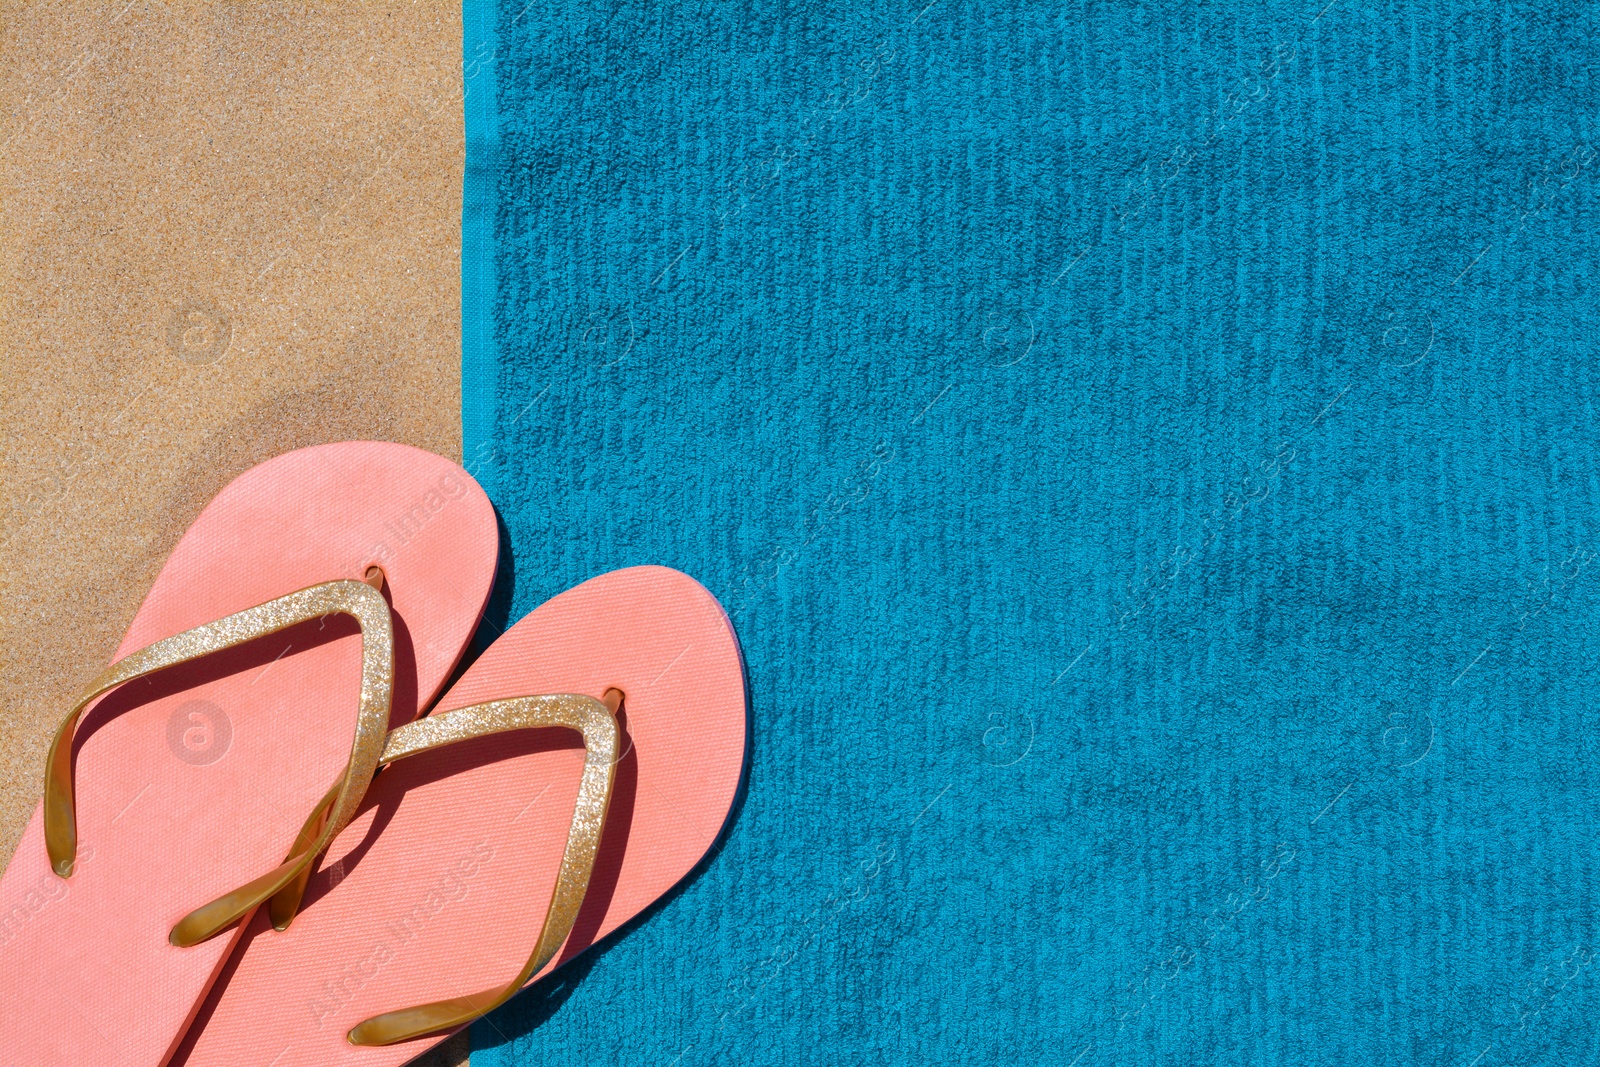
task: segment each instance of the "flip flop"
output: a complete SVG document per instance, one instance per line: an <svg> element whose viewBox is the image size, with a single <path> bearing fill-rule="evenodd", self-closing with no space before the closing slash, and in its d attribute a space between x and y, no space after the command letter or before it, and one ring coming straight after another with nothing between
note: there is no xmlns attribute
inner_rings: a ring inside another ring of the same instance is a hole
<svg viewBox="0 0 1600 1067"><path fill-rule="evenodd" d="M728 619L714 598L690 577L662 567L636 567L595 577L539 607L496 641L424 718L392 733L359 815L335 841L306 892L306 906L292 929L275 935L258 916L173 1062L173 1067L390 1067L407 1062L523 987L563 965L637 915L688 876L709 852L726 824L744 769L747 712L741 655Z"/></svg>
<svg viewBox="0 0 1600 1067"><path fill-rule="evenodd" d="M301 449L261 464L236 478L205 508L173 550L108 667L67 717L50 752L44 803L36 810L0 882L0 1057L6 1064L159 1067L171 1054L258 903L271 895L274 917L289 922L315 855L358 808L389 728L411 721L446 682L480 618L494 576L499 538L493 510L479 487L455 464L414 447L355 441Z"/></svg>

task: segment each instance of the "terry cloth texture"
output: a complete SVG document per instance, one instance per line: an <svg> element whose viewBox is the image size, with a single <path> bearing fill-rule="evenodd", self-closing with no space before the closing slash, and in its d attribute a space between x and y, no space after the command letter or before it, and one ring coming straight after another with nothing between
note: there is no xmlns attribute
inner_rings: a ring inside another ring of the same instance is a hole
<svg viewBox="0 0 1600 1067"><path fill-rule="evenodd" d="M510 618L592 574L637 563L674 565L701 579L728 606L748 659L754 741L747 795L721 851L689 886L625 936L474 1028L474 1064L1415 1064L1578 1064L1600 1059L1596 815L1600 800L1600 459L1593 445L1599 396L1595 11L1528 4L1042 5L935 3L505 3L476 15L494 28L493 179L480 249L494 283L467 297L494 332L487 356L466 366L467 458L489 474L515 556Z"/></svg>

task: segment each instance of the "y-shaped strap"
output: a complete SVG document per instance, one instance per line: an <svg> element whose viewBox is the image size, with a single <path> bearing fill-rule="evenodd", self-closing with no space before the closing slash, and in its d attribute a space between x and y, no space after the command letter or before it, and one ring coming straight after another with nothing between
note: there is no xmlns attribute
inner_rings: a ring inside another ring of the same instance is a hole
<svg viewBox="0 0 1600 1067"><path fill-rule="evenodd" d="M170 941L184 947L202 942L251 912L260 903L294 881L353 816L377 767L389 720L393 683L393 635L388 604L377 588L357 580L337 580L312 586L157 642L118 660L90 685L58 728L48 756L43 812L46 847L55 873L66 879L73 871L77 844L72 742L81 714L90 702L117 686L164 669L273 634L301 622L333 614L345 614L357 619L362 633L362 668L357 725L349 761L334 791L330 815L310 841L300 842L284 864L247 886L191 913L172 930Z"/></svg>
<svg viewBox="0 0 1600 1067"><path fill-rule="evenodd" d="M479 993L386 1013L365 1020L349 1032L348 1041L359 1046L387 1045L464 1025L507 1001L552 959L570 934L586 893L599 846L614 779L619 733L614 713L622 695L615 689L606 693L610 706L588 697L572 695L533 696L489 702L424 718L394 730L379 760L384 764L464 740L515 729L561 726L582 732L586 753L572 823L544 922L532 953L522 971L508 983Z"/></svg>

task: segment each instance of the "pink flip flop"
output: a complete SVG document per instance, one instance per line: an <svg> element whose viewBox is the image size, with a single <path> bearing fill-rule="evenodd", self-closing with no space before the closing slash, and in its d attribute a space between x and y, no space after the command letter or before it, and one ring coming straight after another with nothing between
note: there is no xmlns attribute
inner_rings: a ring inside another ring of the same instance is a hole
<svg viewBox="0 0 1600 1067"><path fill-rule="evenodd" d="M523 985L559 967L638 914L688 875L713 846L728 818L744 769L747 712L741 655L726 614L695 580L665 567L636 567L599 576L545 603L498 639L423 719L393 732L360 813L331 846L292 929L275 934L258 915L174 1060L174 1067L394 1067L419 1055Z"/></svg>
<svg viewBox="0 0 1600 1067"><path fill-rule="evenodd" d="M445 684L477 624L493 580L499 543L495 516L481 489L457 465L416 448L389 443L355 442L300 449L248 470L217 494L173 550L108 668L67 722L52 749L45 802L36 810L0 883L0 1057L6 1064L156 1067L168 1059L247 924L231 923L213 907L198 936L194 911L291 860L354 813L389 727L409 722ZM291 918L300 884L295 868L273 906ZM330 816L295 832L313 809ZM187 948L174 944L221 932Z"/></svg>

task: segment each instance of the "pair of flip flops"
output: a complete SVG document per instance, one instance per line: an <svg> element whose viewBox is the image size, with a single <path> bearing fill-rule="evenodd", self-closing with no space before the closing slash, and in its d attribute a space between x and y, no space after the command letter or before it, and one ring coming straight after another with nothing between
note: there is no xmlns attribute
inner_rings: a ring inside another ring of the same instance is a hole
<svg viewBox="0 0 1600 1067"><path fill-rule="evenodd" d="M108 668L69 713L50 751L44 796L0 882L0 1062L35 1065L394 1067L411 1059L631 920L691 872L721 834L740 783L746 746L746 694L738 645L719 603L693 579L661 566L606 573L553 598L506 631L440 696L481 619L497 566L498 524L483 491L456 464L405 445L357 442L300 449L245 472L209 504L173 551Z"/></svg>

